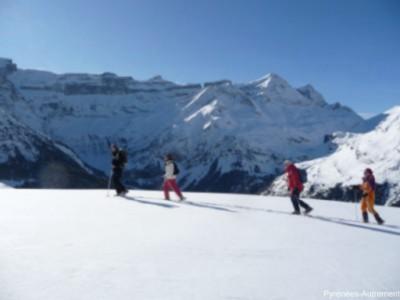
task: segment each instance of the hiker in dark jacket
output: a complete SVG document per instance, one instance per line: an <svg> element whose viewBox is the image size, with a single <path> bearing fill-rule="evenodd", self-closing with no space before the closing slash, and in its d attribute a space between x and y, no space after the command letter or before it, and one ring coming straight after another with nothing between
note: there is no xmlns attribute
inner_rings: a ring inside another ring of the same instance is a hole
<svg viewBox="0 0 400 300"><path fill-rule="evenodd" d="M305 208L305 214L310 213L313 209L306 203L300 199L300 194L303 189L303 184L301 180L300 173L296 166L291 162L291 161L287 160L284 162L285 166L285 171L287 174L288 188L290 192L290 196L294 209L293 214L298 215L300 214L300 207Z"/></svg>
<svg viewBox="0 0 400 300"><path fill-rule="evenodd" d="M367 168L364 172L363 182L360 187L363 193L361 203L361 209L364 223L368 223L368 212L374 215L375 219L378 224L383 224L384 221L379 215L374 208L375 200L376 185L375 178L371 169Z"/></svg>
<svg viewBox="0 0 400 300"><path fill-rule="evenodd" d="M116 190L117 196L123 196L125 195L129 192L121 182L124 168L127 161L126 159L126 155L124 151L118 148L118 146L114 144L111 145L112 159L112 180L114 187Z"/></svg>

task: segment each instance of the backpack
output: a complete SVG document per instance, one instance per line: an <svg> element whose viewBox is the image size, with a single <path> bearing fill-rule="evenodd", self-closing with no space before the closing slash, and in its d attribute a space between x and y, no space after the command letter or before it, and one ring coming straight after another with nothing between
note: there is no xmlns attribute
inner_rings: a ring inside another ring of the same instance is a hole
<svg viewBox="0 0 400 300"><path fill-rule="evenodd" d="M119 155L119 159L122 164L126 164L128 162L128 158L127 153L125 150L120 150Z"/></svg>
<svg viewBox="0 0 400 300"><path fill-rule="evenodd" d="M373 191L376 191L376 184L375 179L373 175L370 175L366 177L366 180L369 185Z"/></svg>
<svg viewBox="0 0 400 300"><path fill-rule="evenodd" d="M308 175L306 169L298 169L300 179L301 183L306 183L308 180Z"/></svg>
<svg viewBox="0 0 400 300"><path fill-rule="evenodd" d="M181 172L180 171L178 165L174 162L173 161L174 169L174 173L172 174L177 175Z"/></svg>

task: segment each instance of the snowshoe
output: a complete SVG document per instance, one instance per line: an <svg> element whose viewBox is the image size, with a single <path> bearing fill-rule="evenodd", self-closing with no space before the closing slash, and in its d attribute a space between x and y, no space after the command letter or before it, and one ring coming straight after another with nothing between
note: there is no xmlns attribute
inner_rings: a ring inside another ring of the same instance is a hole
<svg viewBox="0 0 400 300"><path fill-rule="evenodd" d="M307 215L314 209L311 207L307 207L309 208L305 209L304 214Z"/></svg>
<svg viewBox="0 0 400 300"><path fill-rule="evenodd" d="M380 215L376 213L375 215L374 213L374 216L376 220L376 222L380 225L384 224L384 220L379 216Z"/></svg>
<svg viewBox="0 0 400 300"><path fill-rule="evenodd" d="M369 223L368 214L367 212L363 212L362 215L364 224L365 223Z"/></svg>
<svg viewBox="0 0 400 300"><path fill-rule="evenodd" d="M123 191L119 193L118 193L114 196L123 197L127 195L129 191L128 190L124 190L126 191Z"/></svg>

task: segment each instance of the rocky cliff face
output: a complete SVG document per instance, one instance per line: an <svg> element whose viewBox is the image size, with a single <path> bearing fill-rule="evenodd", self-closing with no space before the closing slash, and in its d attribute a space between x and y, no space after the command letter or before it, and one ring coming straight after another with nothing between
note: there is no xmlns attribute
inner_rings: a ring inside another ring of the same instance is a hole
<svg viewBox="0 0 400 300"><path fill-rule="evenodd" d="M12 186L27 187L66 188L95 188L104 187L106 181L100 172L97 172L85 164L69 149L63 145L55 143L45 136L27 127L0 109L0 179Z"/></svg>
<svg viewBox="0 0 400 300"><path fill-rule="evenodd" d="M27 187L70 188L86 187L87 188L104 187L106 181L103 175L81 161L77 155L66 146L55 142L44 134L33 129L17 118L17 116L33 123L41 122L32 112L31 107L22 96L12 82L6 76L16 71L15 65L9 60L0 62L0 95L0 180L12 186Z"/></svg>

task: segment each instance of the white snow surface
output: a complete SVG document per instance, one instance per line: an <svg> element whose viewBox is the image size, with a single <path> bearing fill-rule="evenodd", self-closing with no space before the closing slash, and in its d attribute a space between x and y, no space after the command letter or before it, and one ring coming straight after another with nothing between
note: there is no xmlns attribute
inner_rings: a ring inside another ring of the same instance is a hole
<svg viewBox="0 0 400 300"><path fill-rule="evenodd" d="M384 207L377 208L388 225L363 224L355 220L355 204L308 200L315 209L314 217L290 216L291 204L287 198L226 194L187 193L188 203L168 202L161 200L161 191L134 191L129 194L130 199L106 196L105 190L0 190L0 300L84 299L88 300L111 299L293 299L317 300L324 299L324 291L349 291L354 292L399 291L400 209Z"/></svg>

